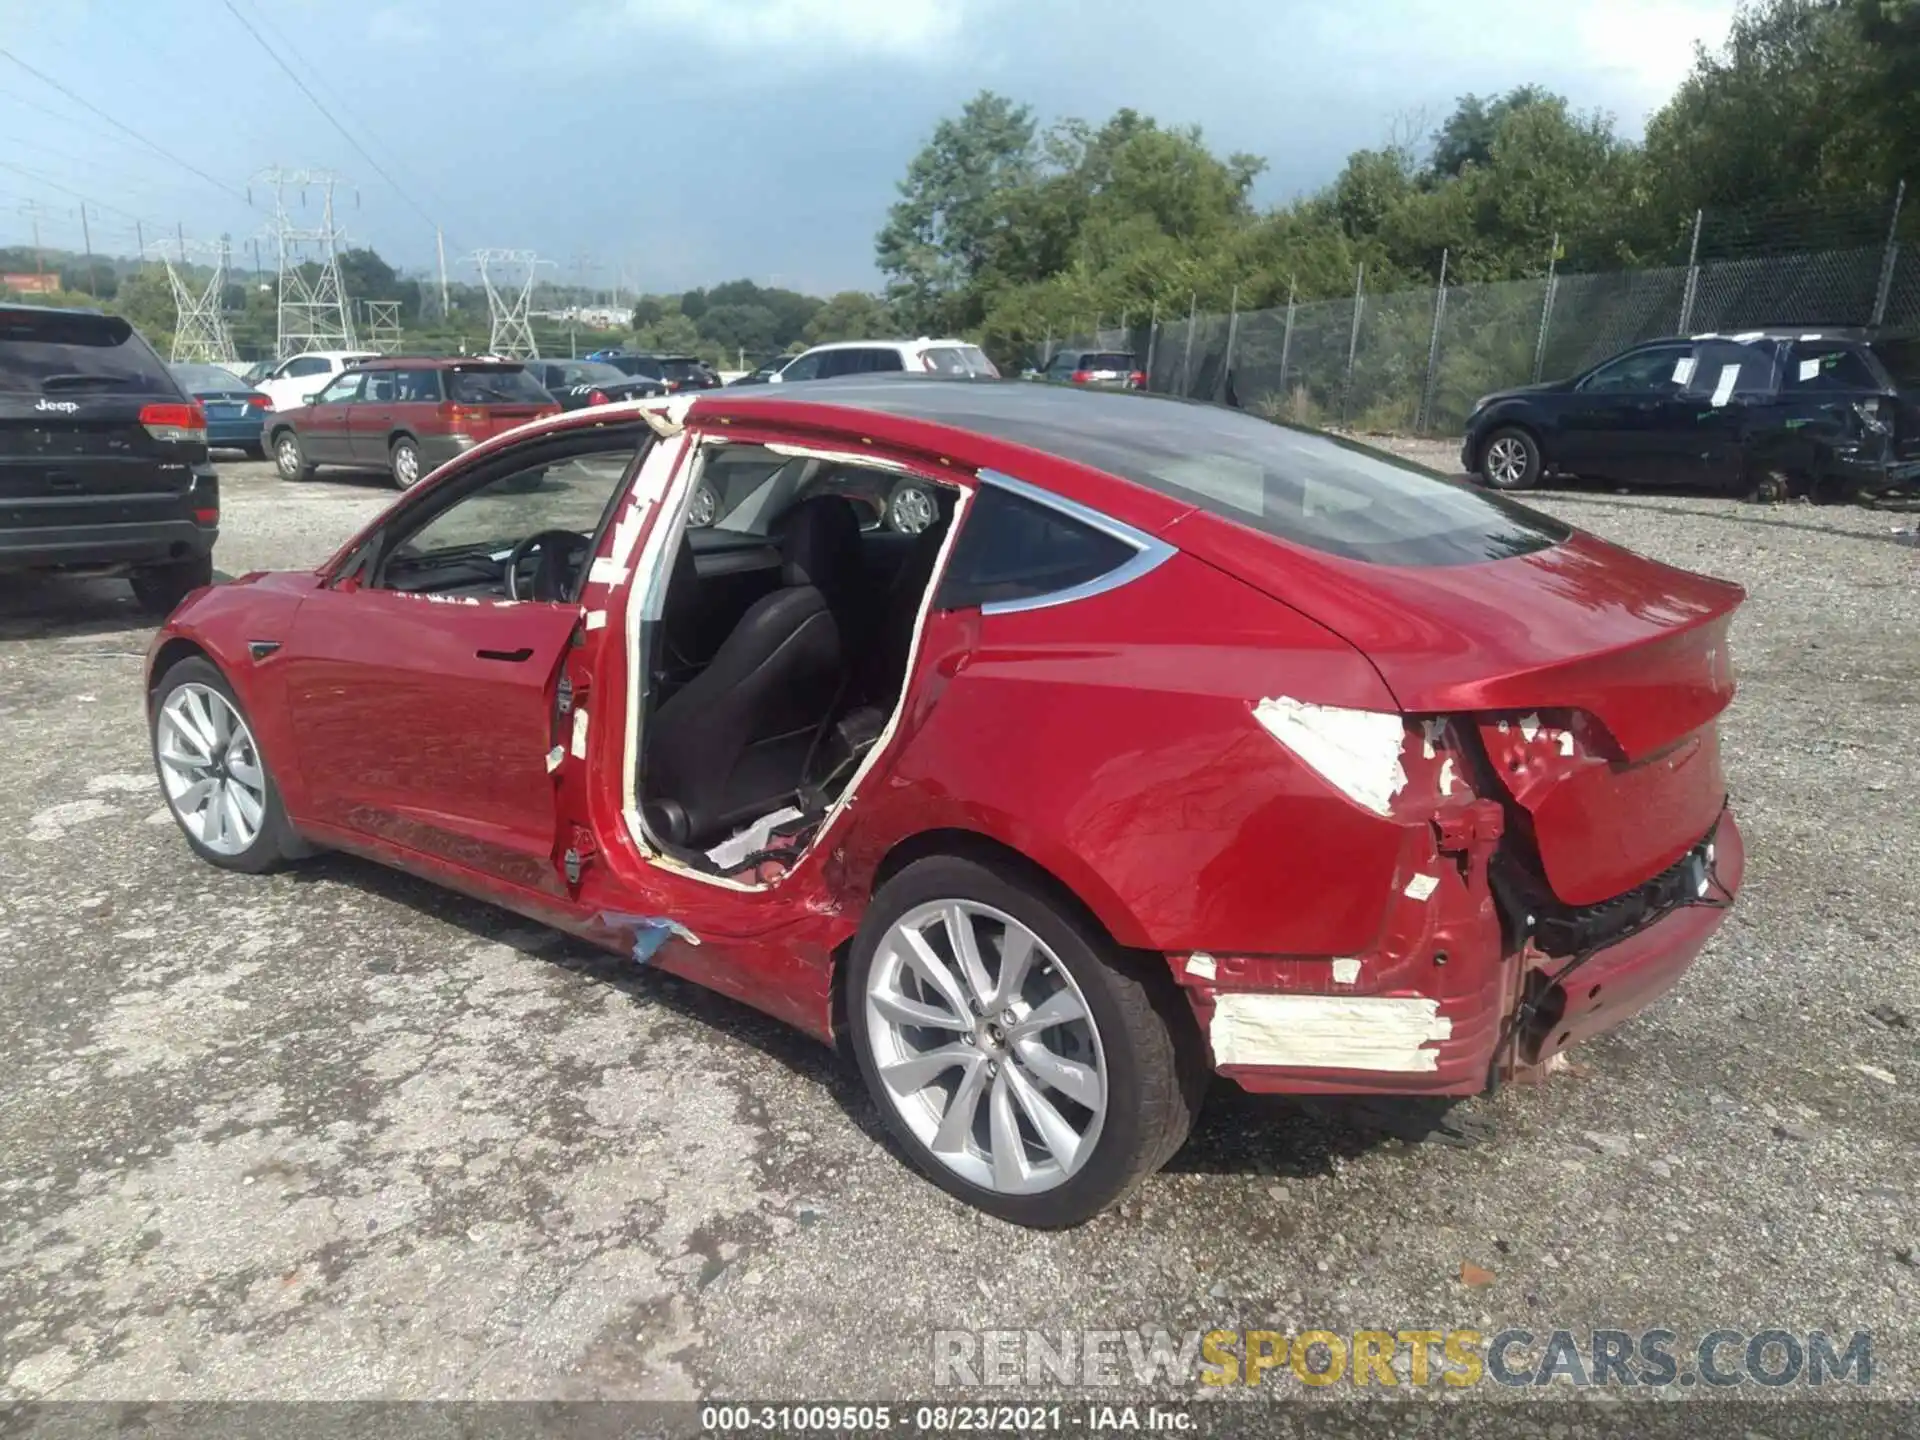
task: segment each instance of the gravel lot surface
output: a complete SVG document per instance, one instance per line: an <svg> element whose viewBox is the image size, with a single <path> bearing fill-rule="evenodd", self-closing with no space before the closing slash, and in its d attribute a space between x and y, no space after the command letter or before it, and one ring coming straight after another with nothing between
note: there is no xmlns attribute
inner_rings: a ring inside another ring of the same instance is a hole
<svg viewBox="0 0 1920 1440"><path fill-rule="evenodd" d="M165 812L148 756L139 677L150 630L116 582L0 583L0 744L10 761L0 820L0 1397L911 1397L932 1391L932 1332L960 1328L1532 1328L1872 1330L1875 1395L1920 1396L1913 1335L1920 1296L1920 842L1912 739L1920 725L1920 554L1890 533L1905 520L1861 511L1596 492L1541 494L1541 507L1655 557L1741 581L1752 592L1734 636L1743 689L1726 725L1729 774L1751 852L1746 890L1728 925L1670 998L1578 1053L1574 1070L1437 1116L1404 1107L1299 1106L1218 1089L1190 1145L1121 1210L1069 1234L1020 1232L949 1201L890 1153L850 1064L740 1007L415 882L336 856L261 880L195 862ZM222 570L311 565L392 497L379 482L337 476L286 486L263 465L226 465ZM1463 1261L1493 1277L1469 1289Z"/></svg>

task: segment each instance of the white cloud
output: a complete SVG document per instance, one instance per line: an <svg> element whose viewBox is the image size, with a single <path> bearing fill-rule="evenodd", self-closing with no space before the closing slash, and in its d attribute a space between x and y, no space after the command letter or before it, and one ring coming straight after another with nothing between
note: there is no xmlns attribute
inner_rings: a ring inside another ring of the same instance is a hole
<svg viewBox="0 0 1920 1440"><path fill-rule="evenodd" d="M764 57L848 59L870 56L916 59L936 55L958 38L966 21L982 12L980 0L723 0L625 0L616 13L622 28L642 28L655 34L676 32L689 42L727 50L752 50Z"/></svg>

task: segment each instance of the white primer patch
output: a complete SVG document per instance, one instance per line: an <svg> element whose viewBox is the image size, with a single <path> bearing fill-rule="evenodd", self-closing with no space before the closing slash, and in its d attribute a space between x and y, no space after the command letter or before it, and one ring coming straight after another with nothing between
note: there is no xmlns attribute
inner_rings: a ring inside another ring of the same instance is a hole
<svg viewBox="0 0 1920 1440"><path fill-rule="evenodd" d="M1759 341L1764 333L1760 331L1739 332L1729 337L1732 342L1745 344Z"/></svg>
<svg viewBox="0 0 1920 1440"><path fill-rule="evenodd" d="M1188 975L1211 981L1216 978L1217 968L1214 957L1203 952L1197 952L1190 956L1184 969Z"/></svg>
<svg viewBox="0 0 1920 1440"><path fill-rule="evenodd" d="M1710 404L1715 407L1723 407L1728 403L1739 375L1741 367L1737 364L1722 366L1719 378L1710 400Z"/></svg>
<svg viewBox="0 0 1920 1440"><path fill-rule="evenodd" d="M1401 758L1404 725L1399 715L1317 705L1282 696L1262 699L1253 708L1254 717L1273 737L1348 797L1381 815L1390 814L1390 802L1408 782Z"/></svg>
<svg viewBox="0 0 1920 1440"><path fill-rule="evenodd" d="M1217 997L1209 1033L1215 1065L1253 1065L1409 1072L1436 1071L1437 1053L1422 1046L1451 1036L1451 1020L1438 1014L1438 1001L1423 997L1356 997L1229 993Z"/></svg>
<svg viewBox="0 0 1920 1440"><path fill-rule="evenodd" d="M588 583L612 586L618 586L625 582L628 572L610 556L602 556L593 560L589 570Z"/></svg>
<svg viewBox="0 0 1920 1440"><path fill-rule="evenodd" d="M1407 897L1420 902L1428 900L1437 889L1439 882L1437 877L1424 874L1417 874L1410 879L1403 892Z"/></svg>
<svg viewBox="0 0 1920 1440"><path fill-rule="evenodd" d="M1423 744L1423 758L1430 760L1436 757L1436 742L1444 736L1446 722L1442 719L1430 719L1422 720Z"/></svg>
<svg viewBox="0 0 1920 1440"><path fill-rule="evenodd" d="M1563 757L1573 757L1575 743L1573 733L1569 730L1560 731L1558 738L1559 754Z"/></svg>
<svg viewBox="0 0 1920 1440"><path fill-rule="evenodd" d="M622 516L615 524L608 559L623 570L628 566L635 546L639 538L649 506L644 502L630 502Z"/></svg>
<svg viewBox="0 0 1920 1440"><path fill-rule="evenodd" d="M813 458L894 472L906 472L907 466L885 456L869 453L842 451L774 442L769 442L763 447L771 453L798 458Z"/></svg>
<svg viewBox="0 0 1920 1440"><path fill-rule="evenodd" d="M1443 797L1450 794L1455 781L1454 764L1454 759L1450 755L1442 763L1439 773L1438 782L1439 792Z"/></svg>
<svg viewBox="0 0 1920 1440"><path fill-rule="evenodd" d="M586 613L585 620L585 629L590 632L602 629L607 625L607 612L603 610L591 610Z"/></svg>
<svg viewBox="0 0 1920 1440"><path fill-rule="evenodd" d="M565 754L564 746L555 745L546 755L546 769L548 773L552 773L558 769L563 762Z"/></svg>
<svg viewBox="0 0 1920 1440"><path fill-rule="evenodd" d="M1521 718L1519 725L1524 741L1531 743L1542 726L1538 713L1531 713Z"/></svg>
<svg viewBox="0 0 1920 1440"><path fill-rule="evenodd" d="M1345 957L1332 959L1332 978L1335 984L1350 985L1357 982L1361 968L1361 962L1358 958Z"/></svg>
<svg viewBox="0 0 1920 1440"><path fill-rule="evenodd" d="M585 759L587 748L588 724L588 712L584 709L576 709L573 713L570 750L575 759Z"/></svg>

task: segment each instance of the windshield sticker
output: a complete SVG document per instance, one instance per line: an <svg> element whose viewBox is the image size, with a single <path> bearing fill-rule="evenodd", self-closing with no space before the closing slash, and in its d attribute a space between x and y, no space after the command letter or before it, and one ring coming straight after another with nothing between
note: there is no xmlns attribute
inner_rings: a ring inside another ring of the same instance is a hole
<svg viewBox="0 0 1920 1440"><path fill-rule="evenodd" d="M1720 407L1726 405L1738 380L1741 368L1739 364L1723 365L1710 402L1713 407Z"/></svg>
<svg viewBox="0 0 1920 1440"><path fill-rule="evenodd" d="M1798 371L1798 379L1803 382L1811 380L1817 377L1822 367L1822 361L1820 357L1800 360Z"/></svg>
<svg viewBox="0 0 1920 1440"><path fill-rule="evenodd" d="M1676 385L1685 386L1692 380L1696 367L1696 359L1691 356L1686 356L1679 359L1675 365L1672 378Z"/></svg>

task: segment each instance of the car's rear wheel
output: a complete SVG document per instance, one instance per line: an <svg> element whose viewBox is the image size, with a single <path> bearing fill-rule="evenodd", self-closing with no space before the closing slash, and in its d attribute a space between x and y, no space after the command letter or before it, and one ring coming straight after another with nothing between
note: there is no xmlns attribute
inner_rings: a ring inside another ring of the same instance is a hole
<svg viewBox="0 0 1920 1440"><path fill-rule="evenodd" d="M1169 979L1135 966L1094 927L1034 884L963 857L936 856L913 863L890 880L876 896L853 948L847 980L849 1030L861 1071L891 1131L922 1171L948 1192L1004 1220L1051 1229L1081 1223L1117 1201L1178 1150L1196 1113L1205 1073L1183 1049L1177 998Z"/></svg>
<svg viewBox="0 0 1920 1440"><path fill-rule="evenodd" d="M397 489L408 490L418 483L424 473L418 443L410 436L400 436L390 444L390 474Z"/></svg>
<svg viewBox="0 0 1920 1440"><path fill-rule="evenodd" d="M183 660L167 671L157 686L152 711L151 738L156 767L172 814L193 850L215 866L250 873L261 873L300 853L272 776L240 704L221 672L209 661L198 657Z"/></svg>
<svg viewBox="0 0 1920 1440"><path fill-rule="evenodd" d="M929 528L938 519L938 505L927 486L912 482L903 482L892 491L887 501L887 525L899 533L918 534Z"/></svg>
<svg viewBox="0 0 1920 1440"><path fill-rule="evenodd" d="M161 617L168 615L193 591L212 583L213 575L211 555L166 564L142 567L130 572L129 581L137 603L148 613Z"/></svg>
<svg viewBox="0 0 1920 1440"><path fill-rule="evenodd" d="M311 478L316 468L306 460L302 446L296 433L290 430L284 430L274 435L273 450L277 470L282 480L300 480Z"/></svg>
<svg viewBox="0 0 1920 1440"><path fill-rule="evenodd" d="M1482 477L1490 487L1502 490L1517 490L1530 488L1538 482L1542 468L1538 444L1530 433L1517 427L1504 427L1490 435L1482 448L1480 470Z"/></svg>

